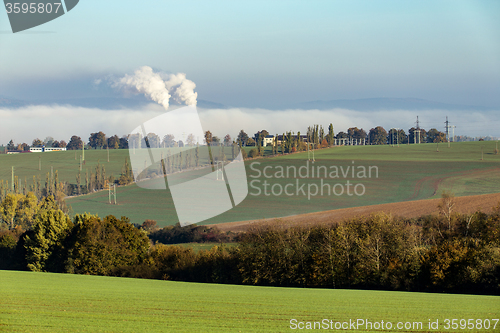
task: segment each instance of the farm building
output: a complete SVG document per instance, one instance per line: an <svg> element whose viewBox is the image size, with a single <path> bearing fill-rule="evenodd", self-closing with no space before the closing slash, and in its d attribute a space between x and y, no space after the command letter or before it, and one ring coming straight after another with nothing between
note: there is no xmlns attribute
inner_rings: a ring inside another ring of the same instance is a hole
<svg viewBox="0 0 500 333"><path fill-rule="evenodd" d="M265 147L269 145L272 145L273 144L274 136L272 135L268 135L263 138L262 146Z"/></svg>

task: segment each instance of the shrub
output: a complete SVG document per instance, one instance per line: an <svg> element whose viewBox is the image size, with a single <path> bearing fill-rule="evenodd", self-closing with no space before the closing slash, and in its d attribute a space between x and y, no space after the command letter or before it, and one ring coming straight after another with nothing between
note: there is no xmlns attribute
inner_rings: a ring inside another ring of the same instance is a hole
<svg viewBox="0 0 500 333"><path fill-rule="evenodd" d="M31 234L26 235L25 240L26 257L28 269L35 271L58 271L60 265L64 258L61 258L61 251L63 248L63 244L73 225L68 216L61 210L54 207L55 203L51 196L46 198L43 202L39 212L35 217L33 228Z"/></svg>
<svg viewBox="0 0 500 333"><path fill-rule="evenodd" d="M259 151L258 150L254 148L255 149L251 149L248 154L249 159L250 158L254 158L260 155Z"/></svg>
<svg viewBox="0 0 500 333"><path fill-rule="evenodd" d="M149 233L150 232L157 230L158 230L157 222L155 220L147 219L146 219L139 228Z"/></svg>
<svg viewBox="0 0 500 333"><path fill-rule="evenodd" d="M168 226L158 230L151 232L148 236L154 243L173 244L197 242L199 243L204 242L226 242L233 241L236 235L229 235L222 232L214 227L199 226L193 225L183 227L182 228L178 222L175 226Z"/></svg>
<svg viewBox="0 0 500 333"><path fill-rule="evenodd" d="M115 269L126 266L131 266L140 264L145 259L149 246L149 241L143 232L134 227L127 218L123 217L119 220L115 217L111 215L101 220L98 216L87 214L75 216L75 224L68 242L68 255L66 265L66 271L82 274L105 275L111 275Z"/></svg>
<svg viewBox="0 0 500 333"><path fill-rule="evenodd" d="M0 233L0 269L8 269L15 251L17 243L17 240L12 232L8 231Z"/></svg>

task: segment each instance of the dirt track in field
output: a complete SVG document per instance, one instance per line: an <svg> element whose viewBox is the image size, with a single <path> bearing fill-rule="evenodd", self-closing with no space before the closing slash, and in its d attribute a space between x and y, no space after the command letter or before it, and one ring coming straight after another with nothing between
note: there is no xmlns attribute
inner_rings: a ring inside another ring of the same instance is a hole
<svg viewBox="0 0 500 333"><path fill-rule="evenodd" d="M224 223L209 225L215 226L222 231L242 232L247 230L253 223L266 223L280 220L290 226L304 225L327 224L335 223L343 220L359 216L364 216L378 212L384 212L390 214L407 218L416 217L424 215L438 214L438 205L442 199L429 199L423 200L356 207L297 215L287 217ZM461 213L472 213L479 210L486 212L491 212L496 206L500 204L500 193L459 197L454 198L456 202L454 211Z"/></svg>

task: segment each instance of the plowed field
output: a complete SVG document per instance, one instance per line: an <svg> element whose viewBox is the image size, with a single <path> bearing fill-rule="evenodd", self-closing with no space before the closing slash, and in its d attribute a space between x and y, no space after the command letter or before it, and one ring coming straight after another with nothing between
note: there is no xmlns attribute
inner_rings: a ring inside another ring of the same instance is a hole
<svg viewBox="0 0 500 333"><path fill-rule="evenodd" d="M246 230L255 223L270 223L274 221L279 220L291 226L335 223L339 221L359 216L363 216L379 212L383 212L394 215L408 218L421 216L423 215L438 214L437 206L439 205L441 199L429 199L427 200L422 200L384 204L341 209L290 216L277 219L265 219L217 224L213 225L224 231L241 232ZM461 213L472 213L479 210L485 212L490 212L500 204L500 192L494 194L490 194L459 197L455 198L455 211Z"/></svg>

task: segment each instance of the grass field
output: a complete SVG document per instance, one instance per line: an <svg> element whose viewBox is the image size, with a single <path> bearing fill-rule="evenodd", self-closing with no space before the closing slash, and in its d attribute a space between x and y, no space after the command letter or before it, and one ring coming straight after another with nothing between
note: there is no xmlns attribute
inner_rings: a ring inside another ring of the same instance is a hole
<svg viewBox="0 0 500 333"><path fill-rule="evenodd" d="M222 244L220 243L182 243L178 244L172 244L174 245L183 246L181 247L191 248L196 252L198 252L204 250L210 250L215 246L219 246ZM227 248L236 246L238 244L236 243L223 243L223 246L227 247Z"/></svg>
<svg viewBox="0 0 500 333"><path fill-rule="evenodd" d="M360 179L349 174L346 179L339 172L340 178L310 177L298 180L307 187L310 183L320 186L321 178L332 187L338 184L345 186L348 179L354 184L362 183L366 191L362 196L336 195L317 195L310 198L300 192L294 196L264 194L263 182L265 178L256 171L268 167L275 171L278 166L299 168L306 165L307 152L245 161L249 181L258 180L250 188L248 197L235 208L203 222L207 224L277 217L336 209L439 197L443 190L447 190L459 196L496 193L500 187L500 155L494 155L495 141L452 143L450 148L445 144L430 144L390 146L345 146L315 151L314 167L323 166L327 168L334 166L340 168L377 166L378 177ZM161 226L175 224L178 220L170 193L166 191L143 189L134 184L117 189L118 205L109 205L106 191L69 199L68 203L73 207L74 213L91 212L102 216L110 214L130 217L132 222L141 223L146 219L156 219ZM60 180L75 183L78 170L81 151L0 155L0 180L11 181L11 166L23 183L25 178L31 184L34 175L40 175L43 185L47 171L58 170ZM82 182L86 170L93 172L98 162L106 166L106 174L118 177L129 152L125 150L109 150L110 162L108 162L106 150L91 150L85 152L86 163L83 167ZM268 179L269 184L279 190L299 177L286 177ZM38 170L40 158L42 171ZM259 196L257 188L262 191ZM268 146L266 153L271 152Z"/></svg>
<svg viewBox="0 0 500 333"><path fill-rule="evenodd" d="M283 288L203 284L150 280L44 273L0 271L0 331L9 332L285 332L290 331L290 320L295 319L300 322L330 320L334 323L360 319L376 322L391 322L393 329L383 331L393 331L398 322L422 322L422 329L403 329L402 332L426 331L439 332L462 331L499 332L500 328L485 330L444 329L445 319L496 319L500 312L500 299L496 296L458 295L373 291ZM428 330L429 318L432 322L439 321L439 330ZM350 331L374 332L379 330L366 330L361 327Z"/></svg>
<svg viewBox="0 0 500 333"><path fill-rule="evenodd" d="M25 178L29 184L33 183L33 176L40 176L43 184L46 174L57 170L59 175L59 180L75 184L76 182L76 176L80 168L80 159L82 155L82 150L40 153L0 154L0 180L11 182L12 170L13 166L15 175L24 183ZM95 172L96 165L99 163L105 167L107 177L113 175L116 179L120 175L126 159L130 159L128 149L111 149L108 151L104 149L100 149L94 150L85 150L85 162L82 167L82 186L85 179L85 172ZM206 162L208 156L206 150L200 148L200 162ZM231 159L231 147L225 147L224 151ZM179 149L177 148L166 149L173 154ZM216 157L219 151L216 146L212 151ZM147 150L137 150L137 156L146 151Z"/></svg>
<svg viewBox="0 0 500 333"><path fill-rule="evenodd" d="M32 184L34 176L40 175L43 187L46 174L57 169L60 181L66 181L72 183L76 183L76 176L79 170L82 151L64 151L60 152L34 153L11 154L13 155L0 154L0 180L11 182L11 175L12 167L14 167L15 175L19 177L23 184L26 178L28 184ZM110 158L108 163L108 154L106 150L87 150L85 153L85 163L82 168L82 179L85 180L85 171L94 172L97 162L105 166L106 173L108 177L112 175L118 178L126 159L129 155L128 150L109 150L109 154ZM41 170L38 169L41 165Z"/></svg>
<svg viewBox="0 0 500 333"><path fill-rule="evenodd" d="M440 144L438 152L435 144L403 145L399 147L383 146L348 146L319 150L315 152L315 166L334 166L345 168L352 166L376 166L378 170L378 177L359 179L350 175L346 178L355 183L363 183L366 191L363 196L333 195L317 195L309 199L301 193L292 196L280 195L265 195L263 191L258 196L255 188L250 187L248 197L235 208L203 222L207 224L287 216L319 211L439 197L444 190L449 191L458 196L497 193L500 187L500 155L494 155L495 142L465 142L452 143L449 149L446 144ZM75 212L94 212L104 215L129 216L133 222L142 223L146 218L155 219L161 225L171 225L178 221L172 199L167 191L141 189L136 184L118 189L118 206L109 205L107 192L96 193L68 200ZM306 165L307 152L245 161L249 181L259 179L261 191L265 179L261 173L259 178L256 169L262 171L266 166L274 170L280 166L293 166L299 168ZM268 179L269 183L279 189L298 179L292 176L288 178L279 178ZM346 181L340 173L340 179L327 178L323 181L333 186L339 183L345 185ZM320 185L321 177L310 177L306 179L299 179L302 183ZM481 146L483 150L483 160L481 160Z"/></svg>

